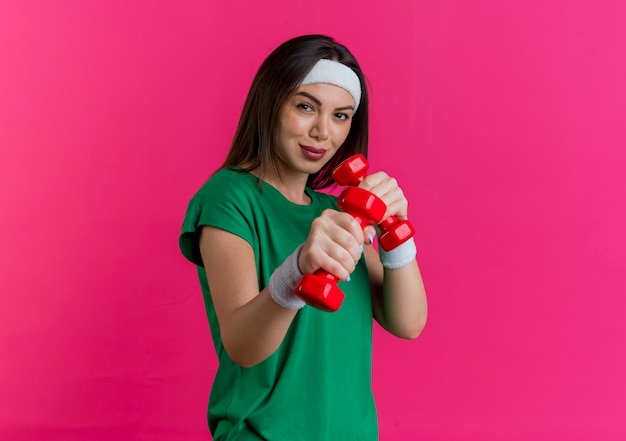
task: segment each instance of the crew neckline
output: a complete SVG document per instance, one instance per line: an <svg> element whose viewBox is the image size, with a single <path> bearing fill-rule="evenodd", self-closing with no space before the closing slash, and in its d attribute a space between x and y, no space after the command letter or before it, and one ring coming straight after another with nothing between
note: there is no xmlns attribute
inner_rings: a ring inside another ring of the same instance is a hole
<svg viewBox="0 0 626 441"><path fill-rule="evenodd" d="M279 190L272 184L260 178L248 171L243 171L242 166L234 166L229 168L231 170L246 175L255 181L256 186L260 180L261 184L261 190L267 189L279 196L279 200L283 201L283 204L293 209L304 211L308 211L314 204L314 197L315 191L306 185L304 189L305 194L309 197L310 201L308 204L299 204L290 200Z"/></svg>

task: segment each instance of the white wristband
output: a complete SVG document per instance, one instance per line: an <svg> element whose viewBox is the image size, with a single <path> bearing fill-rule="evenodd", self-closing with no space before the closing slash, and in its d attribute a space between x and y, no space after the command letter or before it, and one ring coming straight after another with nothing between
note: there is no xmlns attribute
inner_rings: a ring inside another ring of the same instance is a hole
<svg viewBox="0 0 626 441"><path fill-rule="evenodd" d="M269 291L270 295L275 302L283 308L295 310L304 307L306 303L298 298L294 293L294 289L303 274L300 270L298 263L298 259L302 246L300 246L274 271L270 277L269 284Z"/></svg>
<svg viewBox="0 0 626 441"><path fill-rule="evenodd" d="M397 269L405 266L415 260L417 251L413 237L390 251L386 251L379 245L379 254L383 267L390 269Z"/></svg>

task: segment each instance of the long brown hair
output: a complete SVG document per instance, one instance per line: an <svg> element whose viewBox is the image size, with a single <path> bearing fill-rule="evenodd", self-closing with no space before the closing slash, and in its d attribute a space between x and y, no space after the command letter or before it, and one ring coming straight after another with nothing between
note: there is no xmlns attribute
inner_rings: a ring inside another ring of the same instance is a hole
<svg viewBox="0 0 626 441"><path fill-rule="evenodd" d="M261 177L272 169L278 173L277 158L275 154L275 135L279 120L280 110L282 106L300 84L311 69L320 59L329 59L340 62L353 70L357 75L361 84L362 93L358 111L353 115L350 131L346 140L330 161L318 172L309 176L307 185L316 189L326 188L333 183L331 172L336 165L353 154L360 153L367 155L368 145L368 96L365 78L357 60L347 48L330 37L322 35L306 35L291 39L280 45L264 60L253 81L246 99L230 150L222 167L246 166L245 171L257 170Z"/></svg>

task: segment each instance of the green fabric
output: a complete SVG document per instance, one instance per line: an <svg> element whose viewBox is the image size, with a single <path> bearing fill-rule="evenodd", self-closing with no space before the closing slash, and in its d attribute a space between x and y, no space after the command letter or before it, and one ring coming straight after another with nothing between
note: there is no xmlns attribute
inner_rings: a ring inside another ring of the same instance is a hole
<svg viewBox="0 0 626 441"><path fill-rule="evenodd" d="M371 383L372 315L368 276L363 258L359 263L349 282L339 282L346 296L340 311L328 313L306 306L298 312L282 344L274 354L264 361L250 368L243 368L232 361L223 347L206 277L198 247L198 235L202 226L209 225L224 229L246 240L254 250L260 290L268 284L271 274L307 237L312 220L327 208L336 208L336 197L306 189L313 202L306 206L291 203L271 185L264 183L259 187L259 180L251 174L224 169L217 172L198 192L190 202L180 238L180 248L184 255L197 266L211 331L219 363L209 401L208 417L209 427L216 441L230 440L311 441L317 440L368 441L378 439L377 419Z"/></svg>

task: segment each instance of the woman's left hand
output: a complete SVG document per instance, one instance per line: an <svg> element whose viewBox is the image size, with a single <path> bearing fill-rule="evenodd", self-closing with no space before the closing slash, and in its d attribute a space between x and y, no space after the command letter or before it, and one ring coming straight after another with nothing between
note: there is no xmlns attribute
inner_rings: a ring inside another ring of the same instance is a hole
<svg viewBox="0 0 626 441"><path fill-rule="evenodd" d="M366 176L358 186L373 193L381 199L387 206L387 210L384 219L386 219L390 216L395 216L402 221L407 218L408 208L408 202L402 190L399 186L397 180L391 177L381 170Z"/></svg>

